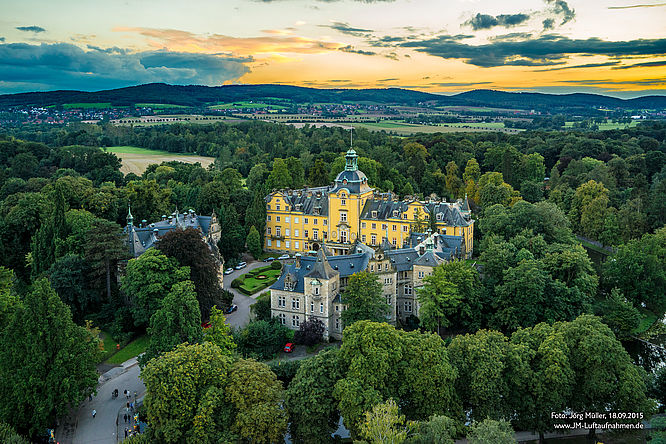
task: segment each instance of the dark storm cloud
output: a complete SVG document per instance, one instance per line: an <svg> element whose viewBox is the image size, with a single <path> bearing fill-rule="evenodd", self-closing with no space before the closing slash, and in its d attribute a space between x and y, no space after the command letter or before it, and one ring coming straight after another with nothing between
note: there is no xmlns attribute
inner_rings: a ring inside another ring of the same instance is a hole
<svg viewBox="0 0 666 444"><path fill-rule="evenodd" d="M666 60L661 60L663 61L658 61L646 62L629 65L618 66L611 69L627 69L639 67L657 67L666 66Z"/></svg>
<svg viewBox="0 0 666 444"><path fill-rule="evenodd" d="M150 51L130 53L121 49L111 49L107 52L96 49L86 51L77 46L66 43L31 45L23 43L0 44L0 69L1 89L5 92L16 92L28 90L46 90L63 89L98 90L154 82L162 82L174 84L188 84L219 85L228 80L236 80L250 70L245 64L252 58L239 58L210 54L200 54L160 51Z"/></svg>
<svg viewBox="0 0 666 444"><path fill-rule="evenodd" d="M377 53L372 51L368 51L355 49L352 45L348 45L343 47L339 48L340 51L357 54L364 55L376 55Z"/></svg>
<svg viewBox="0 0 666 444"><path fill-rule="evenodd" d="M126 54L130 52L126 49L117 47L116 46L108 48L103 48L96 46L88 44L87 48L91 50L97 51L108 54Z"/></svg>
<svg viewBox="0 0 666 444"><path fill-rule="evenodd" d="M29 32L39 33L44 32L47 30L39 26L33 25L31 26L23 26L14 28L20 31Z"/></svg>
<svg viewBox="0 0 666 444"><path fill-rule="evenodd" d="M417 51L447 59L460 59L466 63L482 67L489 67L509 65L532 66L543 66L565 62L569 55L599 55L612 57L661 55L666 54L666 39L643 39L628 41L606 41L598 38L580 39L570 39L564 36L549 34L532 40L514 41L495 41L481 45L470 45L453 40L448 35L419 41L402 42L399 46L413 48Z"/></svg>
<svg viewBox="0 0 666 444"><path fill-rule="evenodd" d="M509 27L520 25L530 18L530 15L521 13L517 14L506 14L494 16L479 13L462 24L471 26L473 30L489 29L496 26Z"/></svg>
<svg viewBox="0 0 666 444"><path fill-rule="evenodd" d="M320 27L324 27L333 29L341 33L354 36L361 37L365 36L374 31L369 29L357 28L349 26L349 24L342 22L334 22L330 25L319 25Z"/></svg>

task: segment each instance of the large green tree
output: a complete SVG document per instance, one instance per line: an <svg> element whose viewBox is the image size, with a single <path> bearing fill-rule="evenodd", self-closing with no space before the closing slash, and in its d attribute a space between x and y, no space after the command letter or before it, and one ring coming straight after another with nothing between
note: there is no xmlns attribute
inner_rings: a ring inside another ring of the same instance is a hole
<svg viewBox="0 0 666 444"><path fill-rule="evenodd" d="M371 410L365 413L365 419L360 428L360 435L366 439L371 444L400 444L406 441L411 428L410 424L406 421L405 416L400 414L399 407L393 399L390 399L383 403L373 406Z"/></svg>
<svg viewBox="0 0 666 444"><path fill-rule="evenodd" d="M343 295L343 299L347 307L342 313L342 319L345 326L350 326L355 322L361 320L369 320L379 322L386 320L385 316L389 310L384 297L382 287L378 280L377 276L368 272L357 272L350 277L348 283Z"/></svg>
<svg viewBox="0 0 666 444"><path fill-rule="evenodd" d="M86 329L73 323L69 308L61 301L46 279L40 279L34 283L31 293L19 304L14 306L7 323L3 325L0 336L0 420L34 436L41 432L58 417L64 416L72 405L76 405L92 393L97 384L98 375L95 367L98 340L90 335Z"/></svg>
<svg viewBox="0 0 666 444"><path fill-rule="evenodd" d="M262 252L262 247L260 235L255 226L251 226L246 241L247 247L250 252L255 259L258 259Z"/></svg>
<svg viewBox="0 0 666 444"><path fill-rule="evenodd" d="M130 301L130 306L133 316L135 325L144 328L148 326L152 316L160 307L160 303L167 295L175 284L190 278L190 269L186 267L181 267L176 259L168 257L158 249L150 249L136 259L131 259L127 265L125 275L122 280L121 288Z"/></svg>
<svg viewBox="0 0 666 444"><path fill-rule="evenodd" d="M502 420L498 421L490 419L486 419L480 422L476 422L471 426L466 438L469 444L485 444L489 443L498 444L514 444L517 442L511 425L508 421Z"/></svg>
<svg viewBox="0 0 666 444"><path fill-rule="evenodd" d="M432 274L424 277L424 285L417 292L417 296L419 303L419 316L421 321L421 325L440 334L442 327L447 328L451 323L451 318L457 311L462 298L456 285L448 279L448 275L445 271L443 266L434 267Z"/></svg>
<svg viewBox="0 0 666 444"><path fill-rule="evenodd" d="M171 350L181 343L196 343L201 341L203 336L199 306L193 284L190 280L174 283L169 292L160 303L160 308L151 316L148 331L150 339L149 345L146 351L139 359L140 364L144 364L163 353Z"/></svg>
<svg viewBox="0 0 666 444"><path fill-rule="evenodd" d="M112 288L117 280L118 262L128 257L128 252L127 247L123 241L120 226L113 222L107 221L99 218L94 225L86 234L86 243L85 258L91 268L91 277L94 288L104 288L108 302L112 302Z"/></svg>
<svg viewBox="0 0 666 444"><path fill-rule="evenodd" d="M217 345L223 353L232 356L236 349L236 345L233 339L231 328L226 322L226 321L223 311L214 306L211 308L210 325L204 332L204 341L213 343Z"/></svg>

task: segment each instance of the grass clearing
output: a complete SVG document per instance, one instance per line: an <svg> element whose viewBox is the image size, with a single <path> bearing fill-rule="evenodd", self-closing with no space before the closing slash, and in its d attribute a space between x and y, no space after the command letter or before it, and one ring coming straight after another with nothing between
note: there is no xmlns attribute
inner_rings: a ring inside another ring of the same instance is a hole
<svg viewBox="0 0 666 444"><path fill-rule="evenodd" d="M103 103L76 103L64 104L61 106L65 109L105 109L112 108L111 102L105 102ZM125 106L113 106L113 108L128 108Z"/></svg>
<svg viewBox="0 0 666 444"><path fill-rule="evenodd" d="M167 109L171 108L172 109L180 109L191 108L183 105L169 104L145 103L136 103L135 106L136 107L154 108Z"/></svg>
<svg viewBox="0 0 666 444"><path fill-rule="evenodd" d="M479 123L457 123L449 124L429 125L413 124L397 121L382 121L378 122L358 123L351 124L356 128L363 128L372 131L383 131L396 133L398 135L408 135L416 133L459 132L499 131L502 132L516 133L525 130L519 129L511 129L505 128L503 122Z"/></svg>
<svg viewBox="0 0 666 444"><path fill-rule="evenodd" d="M269 265L262 267L253 270L235 279L239 284L237 288L243 293L247 295L251 295L264 289L273 284L278 279L281 274L282 270L276 270ZM259 276L265 276L260 279Z"/></svg>
<svg viewBox="0 0 666 444"><path fill-rule="evenodd" d="M106 364L118 365L132 358L137 356L142 353L146 350L149 344L149 338L146 334L138 337L105 361Z"/></svg>
<svg viewBox="0 0 666 444"><path fill-rule="evenodd" d="M109 331L105 330L100 332L100 336L103 344L104 350L100 357L100 363L110 358L116 351L116 343L113 339Z"/></svg>

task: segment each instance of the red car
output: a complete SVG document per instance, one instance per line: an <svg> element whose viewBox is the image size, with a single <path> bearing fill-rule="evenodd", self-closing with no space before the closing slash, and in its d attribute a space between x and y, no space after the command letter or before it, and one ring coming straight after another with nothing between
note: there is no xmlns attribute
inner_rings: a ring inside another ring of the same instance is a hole
<svg viewBox="0 0 666 444"><path fill-rule="evenodd" d="M284 352L286 353L290 353L293 352L294 346L294 344L292 343L287 343L284 348Z"/></svg>

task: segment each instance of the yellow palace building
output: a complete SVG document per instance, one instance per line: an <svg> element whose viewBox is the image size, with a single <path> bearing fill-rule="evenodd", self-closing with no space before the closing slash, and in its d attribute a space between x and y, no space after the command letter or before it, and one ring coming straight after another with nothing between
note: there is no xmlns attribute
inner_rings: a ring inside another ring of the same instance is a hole
<svg viewBox="0 0 666 444"><path fill-rule="evenodd" d="M333 184L328 186L295 190L276 190L265 197L267 217L264 250L269 251L293 253L317 251L325 241L327 251L334 255L349 254L355 244L359 242L377 248L386 242L394 248L401 248L410 244L410 235L420 224L423 232L428 227L435 227L438 234L463 237L461 257L470 258L472 253L474 222L471 218L467 198L453 202L442 201L433 197L421 201L409 195L400 201L396 194L378 192L369 186L366 175L357 168L357 153L351 148L346 154L345 170L338 175Z"/></svg>

